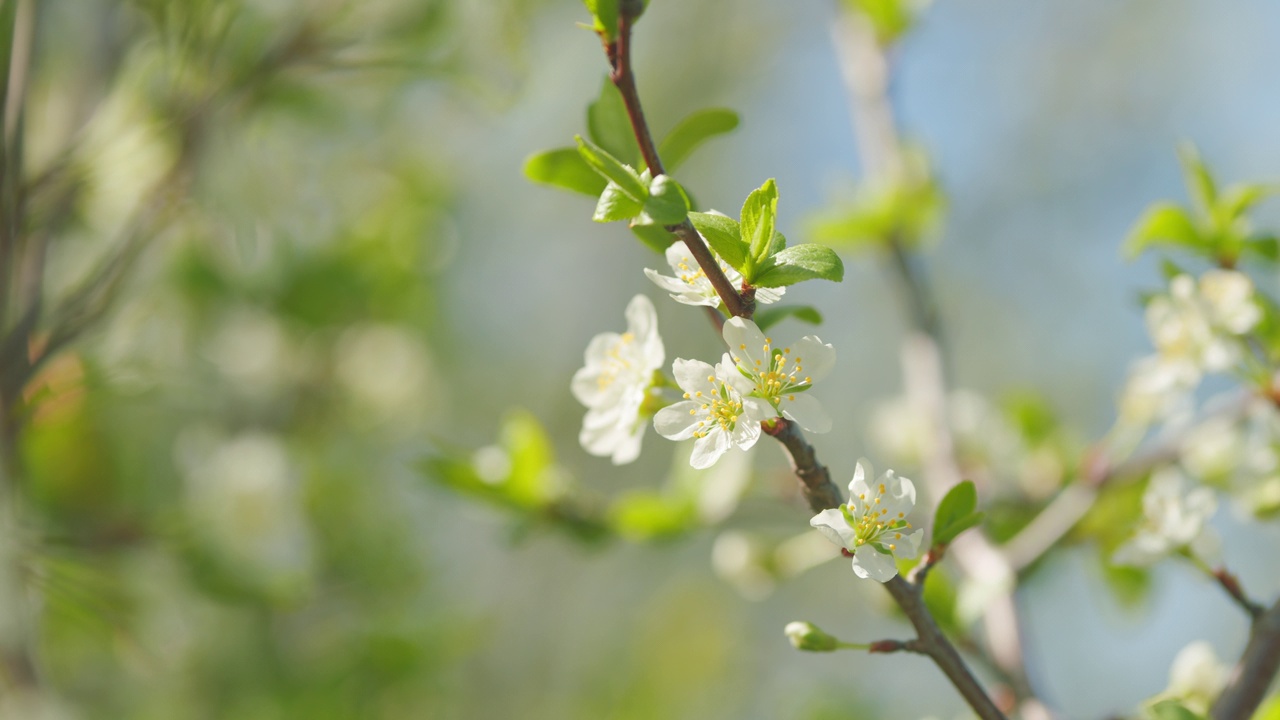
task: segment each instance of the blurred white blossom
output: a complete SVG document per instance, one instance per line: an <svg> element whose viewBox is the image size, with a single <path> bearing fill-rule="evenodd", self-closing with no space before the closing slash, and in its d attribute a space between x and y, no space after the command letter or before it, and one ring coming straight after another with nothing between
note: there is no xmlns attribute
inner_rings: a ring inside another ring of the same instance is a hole
<svg viewBox="0 0 1280 720"><path fill-rule="evenodd" d="M1117 565L1150 566L1171 553L1187 551L1203 562L1210 564L1215 563L1220 552L1220 542L1215 532L1207 526L1207 520L1216 512L1217 502L1212 490L1206 487L1198 487L1188 490L1181 472L1173 468L1165 468L1152 475L1143 498L1143 520L1134 537L1119 547L1111 559Z"/></svg>
<svg viewBox="0 0 1280 720"><path fill-rule="evenodd" d="M654 374L664 363L665 351L657 326L656 310L646 296L636 294L626 307L627 329L624 333L604 332L593 337L584 353L585 366L576 372L571 382L571 390L577 400L588 408L579 437L580 444L589 454L609 457L615 465L629 463L638 457L646 424L640 414L654 380Z"/></svg>

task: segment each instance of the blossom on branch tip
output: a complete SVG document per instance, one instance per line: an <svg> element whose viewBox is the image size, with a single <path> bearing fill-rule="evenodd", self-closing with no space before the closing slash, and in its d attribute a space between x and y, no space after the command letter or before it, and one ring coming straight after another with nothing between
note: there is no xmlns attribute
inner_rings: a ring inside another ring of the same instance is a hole
<svg viewBox="0 0 1280 720"><path fill-rule="evenodd" d="M576 399L588 408L579 437L580 443L588 453L598 456L609 456L614 464L627 464L638 457L645 427L642 410L654 381L654 374L664 363L665 351L657 326L656 312L650 300L642 295L635 295L626 308L627 331L623 333L606 332L596 335L585 350L585 366L576 372L571 383L571 390Z"/></svg>
<svg viewBox="0 0 1280 720"><path fill-rule="evenodd" d="M697 306L719 307L722 301L704 272L683 242L676 242L669 246L665 252L666 260L674 273L674 277L661 274L657 271L645 267L645 275L660 288L668 292L671 298L682 304ZM770 304L780 300L786 288L756 288L755 300L759 303ZM729 266L712 251L713 256L729 281L735 288L741 287L744 277L736 270Z"/></svg>
<svg viewBox="0 0 1280 720"><path fill-rule="evenodd" d="M1171 280L1169 294L1156 296L1147 305L1145 317L1149 333L1160 356L1164 359L1189 362L1201 371L1216 372L1228 369L1238 361L1240 353L1237 337L1250 331L1261 319L1261 309L1253 298L1253 284L1248 276L1237 271L1216 269L1206 272L1197 280L1188 275L1178 275Z"/></svg>
<svg viewBox="0 0 1280 720"><path fill-rule="evenodd" d="M835 364L835 352L831 344L824 344L817 336L806 336L791 347L774 347L772 339L765 336L754 322L736 317L725 321L722 333L730 354L740 373L748 377L753 386L752 394L764 400L782 416L797 423L806 431L822 433L831 430L831 420L819 401L805 393L816 382L827 375Z"/></svg>
<svg viewBox="0 0 1280 720"><path fill-rule="evenodd" d="M711 466L731 447L747 449L753 446L761 434L761 422L771 416L768 405L761 399L748 396L753 388L752 383L736 370L727 353L715 367L698 360L676 359L673 365L675 380L684 393L683 400L660 410L654 415L654 427L660 435L673 440L696 438L690 462L694 468L703 469Z"/></svg>
<svg viewBox="0 0 1280 720"><path fill-rule="evenodd" d="M906 518L917 500L913 481L895 475L892 470L886 471L874 486L867 485L866 478L875 472L864 461L858 462L850 488L850 500L838 508L825 510L813 517L809 523L830 540L853 554L852 569L858 577L884 583L898 574L895 558L910 559L918 554L924 530L913 530Z"/></svg>
<svg viewBox="0 0 1280 720"><path fill-rule="evenodd" d="M1206 487L1199 487L1186 492L1184 479L1178 470L1166 468L1152 475L1142 499L1144 518L1134 537L1120 546L1112 556L1112 562L1118 565L1149 566L1172 553L1187 552L1207 564L1215 563L1220 552L1220 540L1211 528L1207 527L1207 520L1216 512L1217 502L1212 490Z"/></svg>

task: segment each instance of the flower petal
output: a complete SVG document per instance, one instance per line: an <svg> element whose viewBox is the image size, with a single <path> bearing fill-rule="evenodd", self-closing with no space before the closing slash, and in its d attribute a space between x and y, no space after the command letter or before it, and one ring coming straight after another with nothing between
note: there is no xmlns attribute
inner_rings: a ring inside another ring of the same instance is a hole
<svg viewBox="0 0 1280 720"><path fill-rule="evenodd" d="M832 345L823 343L817 336L806 336L796 343L794 347L794 352L803 368L803 374L816 382L827 376L835 365L836 354Z"/></svg>
<svg viewBox="0 0 1280 720"><path fill-rule="evenodd" d="M690 461L691 466L697 469L704 469L713 465L729 448L729 439L726 433L716 429L695 441Z"/></svg>
<svg viewBox="0 0 1280 720"><path fill-rule="evenodd" d="M653 424L659 435L672 440L684 440L693 436L698 420L696 413L701 404L693 401L682 401L660 409L654 416Z"/></svg>
<svg viewBox="0 0 1280 720"><path fill-rule="evenodd" d="M716 370L704 361L679 358L674 361L672 369L674 377L679 387L686 392L693 394L699 392L709 393L715 390L714 382L708 379L716 377Z"/></svg>
<svg viewBox="0 0 1280 720"><path fill-rule="evenodd" d="M749 371L755 372L757 367L768 364L769 356L765 351L766 338L754 322L738 317L733 317L725 322L722 332L722 336L729 349L730 353L737 362Z"/></svg>
<svg viewBox="0 0 1280 720"><path fill-rule="evenodd" d="M856 538L855 530L850 527L841 510L837 508L824 510L811 518L810 525L821 532L828 539L835 544L850 550Z"/></svg>
<svg viewBox="0 0 1280 720"><path fill-rule="evenodd" d="M859 578L870 579L883 583L888 581L898 574L897 567L892 554L882 553L871 546L865 544L857 548L852 563L853 570Z"/></svg>
<svg viewBox="0 0 1280 720"><path fill-rule="evenodd" d="M782 403L782 415L787 418L799 424L804 430L817 433L829 432L832 426L831 419L820 402L815 398L806 393L801 393Z"/></svg>

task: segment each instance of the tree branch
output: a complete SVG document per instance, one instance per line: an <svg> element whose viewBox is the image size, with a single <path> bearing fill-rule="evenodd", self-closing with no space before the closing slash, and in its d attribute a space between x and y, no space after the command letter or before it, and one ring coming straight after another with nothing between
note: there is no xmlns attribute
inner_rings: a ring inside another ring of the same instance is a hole
<svg viewBox="0 0 1280 720"><path fill-rule="evenodd" d="M920 586L910 583L899 575L883 584L906 615L918 633L918 639L905 649L924 654L930 657L951 682L978 716L984 720L1003 720L1006 716L995 704L971 673L954 647L939 628L924 603Z"/></svg>
<svg viewBox="0 0 1280 720"><path fill-rule="evenodd" d="M604 46L612 68L610 79L621 94L643 158L653 178L666 173L648 126L636 86L631 57L631 36L632 24L642 7L638 2L623 0L619 5L618 35L616 40ZM685 244L732 316L751 318L754 312L754 302L751 298L744 299L729 281L704 241L687 217L681 223L665 228Z"/></svg>
<svg viewBox="0 0 1280 720"><path fill-rule="evenodd" d="M818 461L814 448L808 443L801 430L795 423L779 416L762 424L762 431L778 440L787 451L794 473L802 483L802 492L810 508L815 514L827 509L839 507L843 502L839 489L831 480L828 468Z"/></svg>
<svg viewBox="0 0 1280 720"><path fill-rule="evenodd" d="M1280 669L1280 600L1253 621L1249 640L1243 653L1232 672L1226 688L1211 708L1210 717L1214 720L1248 720L1260 705L1268 688Z"/></svg>

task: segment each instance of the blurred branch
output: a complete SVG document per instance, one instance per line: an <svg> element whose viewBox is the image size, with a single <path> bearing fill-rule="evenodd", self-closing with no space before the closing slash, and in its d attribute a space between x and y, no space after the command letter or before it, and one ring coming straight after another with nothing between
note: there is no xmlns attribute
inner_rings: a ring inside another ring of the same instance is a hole
<svg viewBox="0 0 1280 720"><path fill-rule="evenodd" d="M903 343L902 358L904 382L909 399L929 417L932 448L925 461L926 483L933 497L939 498L961 479L948 418L940 325L926 275L916 263L895 233L885 239L912 324L912 331ZM839 11L833 33L848 94L856 142L867 178L896 181L904 174L905 162L889 93L891 74L887 48L881 45L868 18L851 11ZM1003 556L981 532L970 532L955 541L950 554L973 581L1001 588L985 607L983 625L986 649L995 665L1015 681L1013 689L1023 701L1023 714L1047 715L1046 709L1036 700L1026 679L1019 617L1012 589L1014 572Z"/></svg>
<svg viewBox="0 0 1280 720"><path fill-rule="evenodd" d="M1253 621L1248 643L1240 659L1232 671L1226 688L1211 708L1210 717L1214 720L1246 720L1252 716L1262 701L1268 688L1280 669L1280 600Z"/></svg>

